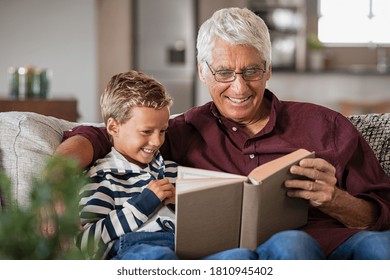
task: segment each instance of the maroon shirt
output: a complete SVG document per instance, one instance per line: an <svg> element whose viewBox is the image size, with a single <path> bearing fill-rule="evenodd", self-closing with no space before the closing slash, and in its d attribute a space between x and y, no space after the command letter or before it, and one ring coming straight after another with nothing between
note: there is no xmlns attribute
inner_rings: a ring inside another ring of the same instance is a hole
<svg viewBox="0 0 390 280"><path fill-rule="evenodd" d="M351 194L374 202L378 205L379 213L378 220L369 230L386 230L390 228L390 178L385 174L373 152L368 144L348 119L334 111L318 105L306 103L280 101L266 88L265 95L265 100L271 108L270 119L265 128L253 137L248 136L239 125L221 116L213 102L193 108L171 120L165 142L160 150L164 158L176 161L181 165L220 171L244 175L248 175L255 167L300 148L304 148L315 152L316 156L326 160L336 167L336 175L339 188L347 191ZM309 222L302 229L315 238L327 254L331 253L337 246L359 230L349 228L313 207L309 207ZM64 134L64 139L76 134L81 134L89 139L94 146L94 159L102 157L110 150L110 146L105 129L93 128L85 126L80 126Z"/></svg>

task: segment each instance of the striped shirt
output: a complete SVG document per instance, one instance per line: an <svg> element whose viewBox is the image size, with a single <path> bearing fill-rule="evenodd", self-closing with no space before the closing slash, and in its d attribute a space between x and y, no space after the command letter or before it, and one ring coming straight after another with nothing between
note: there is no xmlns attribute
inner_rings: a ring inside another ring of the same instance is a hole
<svg viewBox="0 0 390 280"><path fill-rule="evenodd" d="M164 161L159 152L145 170L128 161L118 152L113 147L111 152L105 157L96 161L86 174L90 177L89 183L82 188L80 192L79 210L80 220L83 230L77 237L77 245L86 256L93 259L104 259L115 241L127 232L167 230L161 227L164 222L169 221L174 224L174 213L161 203L160 199L150 190L146 188L150 181L159 179L168 178L171 183L175 182L177 175L177 164L171 161Z"/></svg>

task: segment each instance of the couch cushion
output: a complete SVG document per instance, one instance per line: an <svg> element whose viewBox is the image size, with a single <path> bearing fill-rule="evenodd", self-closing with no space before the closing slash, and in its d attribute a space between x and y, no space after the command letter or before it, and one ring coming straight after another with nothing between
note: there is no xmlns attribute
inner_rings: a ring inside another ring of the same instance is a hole
<svg viewBox="0 0 390 280"><path fill-rule="evenodd" d="M367 141L374 151L382 167L388 176L390 176L390 113L383 113L379 114L353 115L348 117L351 122L355 125L362 135Z"/></svg>
<svg viewBox="0 0 390 280"><path fill-rule="evenodd" d="M24 205L29 202L29 196L32 176L39 174L45 164L45 160L56 148L60 143L62 139L62 132L75 126L78 124L63 120L34 113L27 112L23 113L17 112L5 112L0 114L0 125L1 129L0 142L0 160L1 168L11 180L13 187L13 197L16 198L19 204Z"/></svg>

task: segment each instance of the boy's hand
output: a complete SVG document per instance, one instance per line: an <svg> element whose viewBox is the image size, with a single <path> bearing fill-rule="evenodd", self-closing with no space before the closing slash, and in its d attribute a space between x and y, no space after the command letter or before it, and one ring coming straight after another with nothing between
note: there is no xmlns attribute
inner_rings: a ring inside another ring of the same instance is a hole
<svg viewBox="0 0 390 280"><path fill-rule="evenodd" d="M176 199L175 194L175 190L176 190L174 187L173 191L173 195L171 197L167 198L163 201L163 203L165 206L171 204L175 204L175 197Z"/></svg>
<svg viewBox="0 0 390 280"><path fill-rule="evenodd" d="M175 188L171 182L170 184L169 179L165 178L163 179L151 181L148 185L147 188L154 192L157 197L162 201L164 201L165 206L165 201L167 199L172 199L172 197L174 201L175 195Z"/></svg>

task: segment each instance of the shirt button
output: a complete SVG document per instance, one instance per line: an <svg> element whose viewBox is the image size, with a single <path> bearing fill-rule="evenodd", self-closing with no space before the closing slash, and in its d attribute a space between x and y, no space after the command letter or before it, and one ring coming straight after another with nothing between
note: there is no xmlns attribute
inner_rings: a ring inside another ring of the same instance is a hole
<svg viewBox="0 0 390 280"><path fill-rule="evenodd" d="M232 127L232 130L236 132L238 130L237 127Z"/></svg>
<svg viewBox="0 0 390 280"><path fill-rule="evenodd" d="M256 156L253 154L251 154L249 155L250 159L252 159Z"/></svg>

